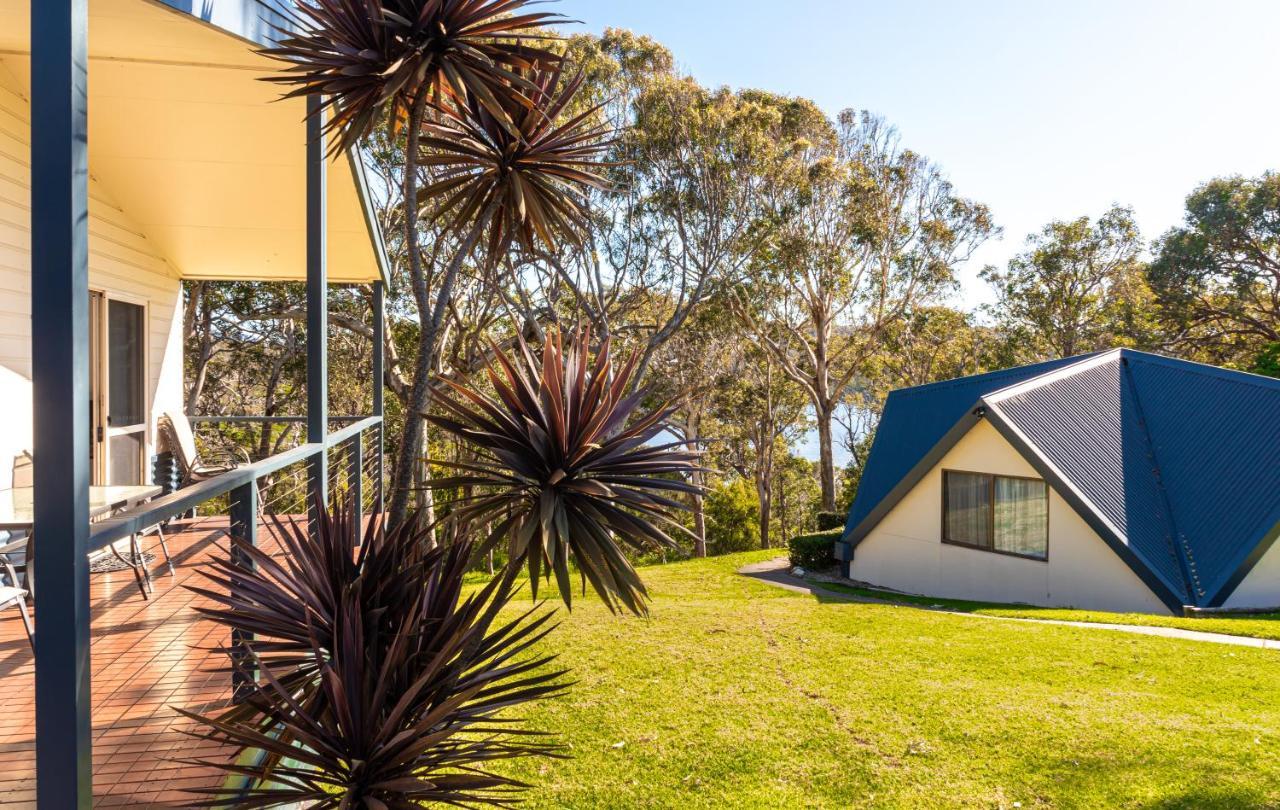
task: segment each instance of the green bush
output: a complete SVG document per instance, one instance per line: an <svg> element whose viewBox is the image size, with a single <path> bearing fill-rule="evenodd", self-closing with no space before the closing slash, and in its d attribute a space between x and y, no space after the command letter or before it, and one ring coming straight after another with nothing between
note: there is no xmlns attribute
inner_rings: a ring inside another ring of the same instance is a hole
<svg viewBox="0 0 1280 810"><path fill-rule="evenodd" d="M759 504L753 485L741 478L722 483L711 489L705 499L706 528L708 553L712 555L726 554L754 549L759 546Z"/></svg>
<svg viewBox="0 0 1280 810"><path fill-rule="evenodd" d="M847 514L843 512L819 511L817 514L817 528L819 532L823 532L835 529L843 529L846 522Z"/></svg>
<svg viewBox="0 0 1280 810"><path fill-rule="evenodd" d="M843 527L794 537L788 541L789 559L792 566L797 566L812 570L822 570L834 566L836 561L833 555L835 543L842 537Z"/></svg>

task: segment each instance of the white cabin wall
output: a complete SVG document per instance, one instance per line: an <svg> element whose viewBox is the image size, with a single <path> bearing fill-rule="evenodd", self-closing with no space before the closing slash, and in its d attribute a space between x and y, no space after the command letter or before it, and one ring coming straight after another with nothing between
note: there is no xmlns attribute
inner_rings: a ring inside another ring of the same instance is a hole
<svg viewBox="0 0 1280 810"><path fill-rule="evenodd" d="M182 322L182 285L177 274L93 176L90 166L89 281L91 289L147 306L148 330L148 393L152 415L147 454L155 452L155 417L166 411L180 409L183 401ZM30 104L9 69L0 64L0 364L15 375L0 375L0 397L30 397L31 357ZM7 483L13 447L30 447L30 423L5 425L0 447L0 487Z"/></svg>
<svg viewBox="0 0 1280 810"><path fill-rule="evenodd" d="M938 597L1131 612L1170 613L1166 606L1057 493L1050 487L1048 561L1039 561L941 543L943 469L1032 477L1040 477L1022 455L985 420L977 423L856 547L850 571L853 579L906 592Z"/></svg>
<svg viewBox="0 0 1280 810"><path fill-rule="evenodd" d="M1230 595L1223 605L1227 608L1273 608L1280 607L1280 541L1274 542L1268 550Z"/></svg>

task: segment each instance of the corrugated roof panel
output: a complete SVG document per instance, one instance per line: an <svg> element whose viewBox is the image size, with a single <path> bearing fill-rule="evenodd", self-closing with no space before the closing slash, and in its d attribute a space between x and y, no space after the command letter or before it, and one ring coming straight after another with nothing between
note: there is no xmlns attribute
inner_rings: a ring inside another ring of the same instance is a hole
<svg viewBox="0 0 1280 810"><path fill-rule="evenodd" d="M1024 381L1079 361L1076 357L994 372L895 391L890 394L846 525L846 532L851 531L868 516L958 422L977 405L984 394Z"/></svg>
<svg viewBox="0 0 1280 810"><path fill-rule="evenodd" d="M1206 604L1233 575L1261 540L1275 525L1280 511L1280 381L1136 352L1124 353L1145 414L1157 464L1168 496L1176 530L1193 566L1198 604Z"/></svg>
<svg viewBox="0 0 1280 810"><path fill-rule="evenodd" d="M1174 593L1184 596L1187 590L1165 506L1154 471L1154 464L1141 422L1141 412L1133 387L1126 378L1120 352L1111 354L1102 363L1082 364L1080 370L1057 375L1041 385L1029 386L1015 394L1000 398L995 407L1026 436L1028 441L1117 529L1123 541Z"/></svg>

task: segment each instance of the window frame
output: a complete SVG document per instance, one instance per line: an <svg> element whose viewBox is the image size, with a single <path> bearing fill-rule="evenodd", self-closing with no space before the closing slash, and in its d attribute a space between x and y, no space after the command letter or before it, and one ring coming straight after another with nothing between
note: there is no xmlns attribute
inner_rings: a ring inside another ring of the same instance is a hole
<svg viewBox="0 0 1280 810"><path fill-rule="evenodd" d="M943 468L941 472L941 499L942 503L940 537L943 544L1036 562L1048 563L1050 556L1050 489L1044 479L1038 477L1000 474L971 470ZM995 548L996 480L1000 478L1014 480L1039 482L1045 486L1046 507L1045 511L1044 556L1036 556ZM952 473L975 476L982 476L987 479L989 504L987 520L988 524L988 536L992 539L993 547L988 547L961 541L953 540L948 537L948 495L947 476Z"/></svg>

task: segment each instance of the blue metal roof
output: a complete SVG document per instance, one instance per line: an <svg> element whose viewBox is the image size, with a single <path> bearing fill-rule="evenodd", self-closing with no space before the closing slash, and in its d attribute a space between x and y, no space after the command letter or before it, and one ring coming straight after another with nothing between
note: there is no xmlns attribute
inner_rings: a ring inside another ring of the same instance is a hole
<svg viewBox="0 0 1280 810"><path fill-rule="evenodd" d="M965 415L978 407L1168 605L1220 606L1280 532L1280 381L1126 349L897 392L890 396L868 464L871 486L857 494L845 538L855 544L978 418Z"/></svg>
<svg viewBox="0 0 1280 810"><path fill-rule="evenodd" d="M846 526L846 537L865 522L872 524L884 515L876 508L887 501L895 502L933 465L925 462L936 447L944 452L969 426L958 424L978 406L983 395L1074 363L1081 358L1069 358L893 391L889 394ZM963 428L945 444L943 439L958 428ZM889 497L899 489L898 497Z"/></svg>

